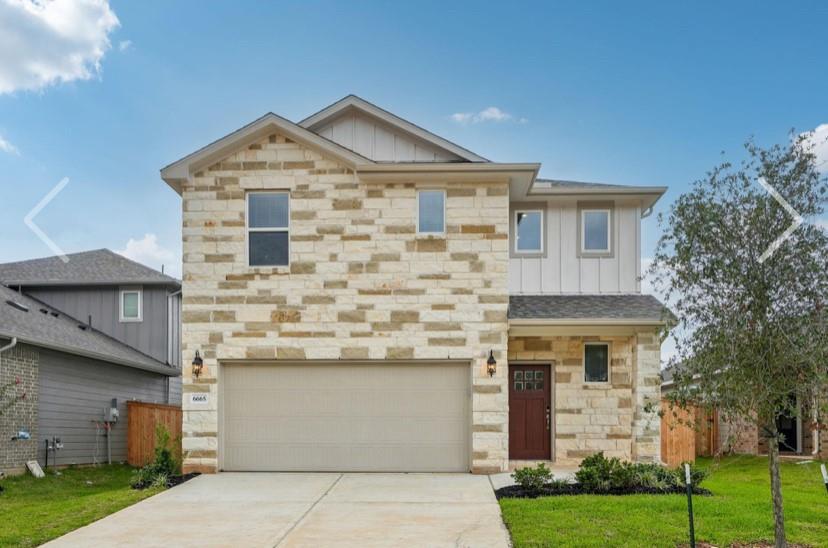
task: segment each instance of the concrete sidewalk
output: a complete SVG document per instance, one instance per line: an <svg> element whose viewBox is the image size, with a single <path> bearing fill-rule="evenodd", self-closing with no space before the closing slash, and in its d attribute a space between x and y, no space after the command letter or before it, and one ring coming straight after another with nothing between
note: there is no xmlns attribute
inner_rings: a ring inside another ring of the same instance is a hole
<svg viewBox="0 0 828 548"><path fill-rule="evenodd" d="M124 546L157 547L181 546L216 547L222 546L255 547L356 546L429 546L508 547L510 542L488 477L463 474L223 473L198 477L46 544L50 547Z"/></svg>

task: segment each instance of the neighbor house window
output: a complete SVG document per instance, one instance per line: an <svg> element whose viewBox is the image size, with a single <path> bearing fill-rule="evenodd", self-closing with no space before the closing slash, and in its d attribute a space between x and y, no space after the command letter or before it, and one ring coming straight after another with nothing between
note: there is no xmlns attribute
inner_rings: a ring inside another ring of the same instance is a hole
<svg viewBox="0 0 828 548"><path fill-rule="evenodd" d="M122 289L120 292L120 307L119 318L121 322L138 322L142 321L142 293L140 289Z"/></svg>
<svg viewBox="0 0 828 548"><path fill-rule="evenodd" d="M515 212L515 233L514 244L516 253L537 253L543 251L543 211L523 211L519 210Z"/></svg>
<svg viewBox="0 0 828 548"><path fill-rule="evenodd" d="M248 194L247 226L248 230L248 261L250 266L285 266L289 264L289 219L290 215L289 196L288 192L258 192Z"/></svg>
<svg viewBox="0 0 828 548"><path fill-rule="evenodd" d="M609 343L589 343L584 345L585 382L608 382L609 378Z"/></svg>
<svg viewBox="0 0 828 548"><path fill-rule="evenodd" d="M611 210L607 209L581 209L581 251L588 253L609 253L611 250L610 246L611 238L610 228Z"/></svg>
<svg viewBox="0 0 828 548"><path fill-rule="evenodd" d="M418 220L417 231L420 234L443 234L445 231L445 192L441 190L422 190L417 193Z"/></svg>

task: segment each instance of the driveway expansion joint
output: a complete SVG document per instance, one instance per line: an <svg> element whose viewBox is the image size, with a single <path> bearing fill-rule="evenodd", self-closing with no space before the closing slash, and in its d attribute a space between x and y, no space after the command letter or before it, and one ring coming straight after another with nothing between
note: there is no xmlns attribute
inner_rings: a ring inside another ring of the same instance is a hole
<svg viewBox="0 0 828 548"><path fill-rule="evenodd" d="M311 512L331 491L340 481L344 477L344 473L340 473L338 477L334 481L327 489L302 515L276 542L272 548L276 548L284 542L287 538L305 519Z"/></svg>

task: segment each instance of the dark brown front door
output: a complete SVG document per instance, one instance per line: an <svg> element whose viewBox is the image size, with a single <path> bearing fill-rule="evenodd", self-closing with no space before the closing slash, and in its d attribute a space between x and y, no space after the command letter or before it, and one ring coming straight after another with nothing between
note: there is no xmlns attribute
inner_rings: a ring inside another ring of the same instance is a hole
<svg viewBox="0 0 828 548"><path fill-rule="evenodd" d="M509 458L514 459L530 459L547 460L551 459L551 369L549 365L509 365Z"/></svg>

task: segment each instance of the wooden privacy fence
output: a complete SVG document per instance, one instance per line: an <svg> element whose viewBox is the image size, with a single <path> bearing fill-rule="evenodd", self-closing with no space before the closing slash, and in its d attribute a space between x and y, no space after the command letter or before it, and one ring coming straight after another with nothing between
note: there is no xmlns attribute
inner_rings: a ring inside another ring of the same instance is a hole
<svg viewBox="0 0 828 548"><path fill-rule="evenodd" d="M128 423L127 436L127 449L128 463L133 466L144 466L153 460L156 441L156 424L163 424L169 432L171 443L179 449L175 453L180 456L180 444L182 429L182 411L180 407L176 406L135 401L128 401L127 406Z"/></svg>
<svg viewBox="0 0 828 548"><path fill-rule="evenodd" d="M661 406L662 413L661 422L661 457L663 462L669 466L674 467L678 466L683 462L694 462L696 455L696 431L692 426L694 419L694 410L671 409L667 401L662 399Z"/></svg>

